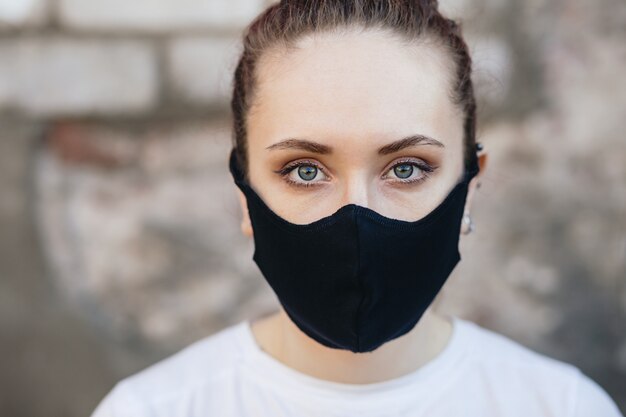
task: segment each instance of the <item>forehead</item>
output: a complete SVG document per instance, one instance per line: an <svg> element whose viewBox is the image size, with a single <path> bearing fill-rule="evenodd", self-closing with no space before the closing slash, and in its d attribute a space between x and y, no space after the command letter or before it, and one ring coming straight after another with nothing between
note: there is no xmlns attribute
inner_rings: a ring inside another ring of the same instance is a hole
<svg viewBox="0 0 626 417"><path fill-rule="evenodd" d="M293 49L277 48L263 55L257 66L257 83L253 106L248 117L250 140L266 145L286 135L308 135L331 140L350 138L357 140L366 136L375 136L385 140L386 136L419 133L435 137L442 142L453 140L460 134L461 115L449 96L451 82L452 64L443 47L427 39L406 45L388 32L369 30L361 31L351 30L339 33L335 32L318 33L299 40Z"/></svg>

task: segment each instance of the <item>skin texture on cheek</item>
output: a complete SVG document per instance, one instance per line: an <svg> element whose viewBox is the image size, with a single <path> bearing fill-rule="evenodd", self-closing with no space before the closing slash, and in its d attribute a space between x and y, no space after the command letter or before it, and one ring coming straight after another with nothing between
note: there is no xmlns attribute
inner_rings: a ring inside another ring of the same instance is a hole
<svg viewBox="0 0 626 417"><path fill-rule="evenodd" d="M295 51L262 59L259 65L255 107L248 120L248 138L250 182L269 207L286 219L295 223L307 223L331 214L340 207L351 202L367 206L388 217L409 220L421 218L434 208L453 187L462 170L462 116L448 97L450 64L441 47L427 43L408 48L387 34L371 31L362 33L322 34L304 40ZM321 186L306 188L289 186L274 171L291 161L304 158L316 161L328 170L333 180ZM381 179L385 167L402 157L434 162L439 166L431 177L417 185L390 186L390 181ZM427 135L443 143L444 147L428 145L414 146L389 155L377 155L377 149L393 141L412 134ZM304 150L266 150L268 146L287 138L307 139L333 147L333 154L320 155Z"/></svg>

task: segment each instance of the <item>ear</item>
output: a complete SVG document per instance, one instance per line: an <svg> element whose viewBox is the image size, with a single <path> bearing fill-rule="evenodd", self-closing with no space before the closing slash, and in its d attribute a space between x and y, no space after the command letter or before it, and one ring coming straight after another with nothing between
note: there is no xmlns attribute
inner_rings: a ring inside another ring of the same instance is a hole
<svg viewBox="0 0 626 417"><path fill-rule="evenodd" d="M469 184L468 193L465 206L465 211L463 212L471 213L471 207L475 190L479 187L483 177L487 164L487 154L484 150L478 157L479 173L471 180Z"/></svg>
<svg viewBox="0 0 626 417"><path fill-rule="evenodd" d="M240 204L242 211L242 220L240 226L242 232L245 236L249 237L253 237L253 232L247 206L247 201L242 191L237 187L237 192Z"/></svg>

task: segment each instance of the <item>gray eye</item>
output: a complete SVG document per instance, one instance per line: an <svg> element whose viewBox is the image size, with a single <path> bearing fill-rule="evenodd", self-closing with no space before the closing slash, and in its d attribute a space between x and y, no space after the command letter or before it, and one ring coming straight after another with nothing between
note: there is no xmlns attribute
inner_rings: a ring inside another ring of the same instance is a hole
<svg viewBox="0 0 626 417"><path fill-rule="evenodd" d="M317 173L317 167L309 165L301 165L298 169L298 174L301 178L305 180L309 180L314 179Z"/></svg>
<svg viewBox="0 0 626 417"><path fill-rule="evenodd" d="M394 167L394 171L396 175L400 178L404 179L410 177L413 172L413 165L409 164L401 164Z"/></svg>

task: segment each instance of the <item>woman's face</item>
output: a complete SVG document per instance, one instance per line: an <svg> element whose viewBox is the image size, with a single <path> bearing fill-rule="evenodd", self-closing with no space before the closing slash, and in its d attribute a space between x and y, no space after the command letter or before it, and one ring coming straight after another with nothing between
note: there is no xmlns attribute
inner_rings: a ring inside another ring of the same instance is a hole
<svg viewBox="0 0 626 417"><path fill-rule="evenodd" d="M431 44L407 46L387 33L368 30L364 32L329 33L307 38L298 43L298 48L288 52L284 50L264 54L258 65L258 81L253 105L248 118L249 183L272 210L292 223L304 224L332 214L343 205L353 203L370 208L387 217L410 221L422 218L441 202L460 178L463 168L463 115L453 104L449 96L452 66L442 47ZM242 228L246 234L252 235L244 195L239 191L240 200L244 209Z"/></svg>

